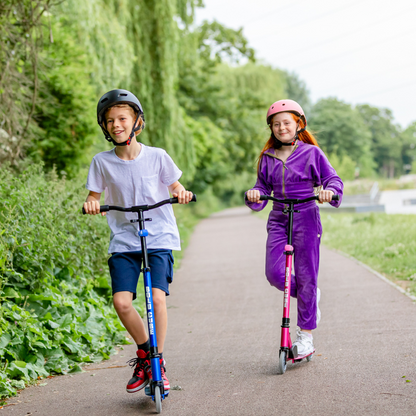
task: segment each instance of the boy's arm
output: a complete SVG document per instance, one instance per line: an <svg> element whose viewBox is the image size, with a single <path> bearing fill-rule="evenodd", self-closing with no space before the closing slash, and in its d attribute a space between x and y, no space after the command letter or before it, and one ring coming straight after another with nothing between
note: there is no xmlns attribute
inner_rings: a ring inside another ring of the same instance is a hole
<svg viewBox="0 0 416 416"><path fill-rule="evenodd" d="M86 214L95 215L100 213L100 201L101 193L97 193L92 191L90 191L87 197L86 201L83 206L86 213ZM106 214L107 213L103 212L102 215Z"/></svg>
<svg viewBox="0 0 416 416"><path fill-rule="evenodd" d="M177 197L180 204L188 204L192 198L193 194L191 191L186 191L186 190L182 184L178 181L176 181L168 187L169 191L172 195L173 197Z"/></svg>

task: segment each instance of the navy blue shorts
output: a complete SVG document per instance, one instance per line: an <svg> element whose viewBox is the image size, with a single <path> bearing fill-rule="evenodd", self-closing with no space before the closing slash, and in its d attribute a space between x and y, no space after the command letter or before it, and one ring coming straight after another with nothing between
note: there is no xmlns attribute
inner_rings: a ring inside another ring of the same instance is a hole
<svg viewBox="0 0 416 416"><path fill-rule="evenodd" d="M112 289L113 295L118 292L125 291L133 293L133 299L136 299L136 290L138 281L142 266L142 251L113 253L108 262L112 283ZM173 277L173 269L174 259L171 250L163 249L148 249L148 254L149 264L151 271L151 277L152 287L162 290L169 296L169 285L172 281Z"/></svg>

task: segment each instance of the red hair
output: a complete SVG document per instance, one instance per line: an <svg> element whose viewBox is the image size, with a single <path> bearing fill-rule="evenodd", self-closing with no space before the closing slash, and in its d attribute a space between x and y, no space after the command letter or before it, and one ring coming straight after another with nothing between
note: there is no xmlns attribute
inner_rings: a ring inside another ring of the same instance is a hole
<svg viewBox="0 0 416 416"><path fill-rule="evenodd" d="M313 145L319 147L316 138L308 131L304 130L304 131L298 133L299 140L305 143ZM257 167L257 171L259 171L261 158L266 151L272 148L277 148L277 144L272 134L261 151L258 160ZM304 119L293 113L290 113L297 124L299 121L299 125L301 129L305 129L305 124ZM272 129L271 124L270 125L270 129ZM270 122L273 120L271 118Z"/></svg>

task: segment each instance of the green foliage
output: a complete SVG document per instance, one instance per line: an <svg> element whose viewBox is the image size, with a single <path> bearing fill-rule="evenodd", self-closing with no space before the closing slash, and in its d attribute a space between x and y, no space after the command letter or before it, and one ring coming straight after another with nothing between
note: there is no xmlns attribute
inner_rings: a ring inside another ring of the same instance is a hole
<svg viewBox="0 0 416 416"><path fill-rule="evenodd" d="M254 50L248 47L248 43L246 39L242 34L242 29L236 30L230 29L215 21L211 22L204 21L201 26L197 29L199 41L199 52L204 60L212 60L218 63L227 62L234 64L238 64L242 60L254 61Z"/></svg>
<svg viewBox="0 0 416 416"><path fill-rule="evenodd" d="M291 99L299 103L307 116L308 117L312 106L310 98L308 89L305 82L301 80L297 74L292 72L284 72L286 84L285 88L286 92L286 98Z"/></svg>
<svg viewBox="0 0 416 416"><path fill-rule="evenodd" d="M356 171L357 167L355 162L347 155L345 155L341 158L335 153L331 155L328 155L328 159L333 167L337 172L337 173L343 181L350 180L355 180Z"/></svg>
<svg viewBox="0 0 416 416"><path fill-rule="evenodd" d="M323 243L351 255L411 291L416 296L416 265L414 260L416 255L416 223L412 215L391 215L378 213L362 214L347 214L336 213L334 214L322 214L323 231Z"/></svg>
<svg viewBox="0 0 416 416"><path fill-rule="evenodd" d="M403 169L404 173L416 173L416 122L410 125L402 132L401 137L403 145L401 150L402 154L401 154L403 165Z"/></svg>
<svg viewBox="0 0 416 416"><path fill-rule="evenodd" d="M42 45L43 32L42 27L43 20L49 6L53 5L55 1L47 0L1 0L0 5L0 137L0 162L8 161L16 168L19 164L19 160L26 155L27 148L31 141L38 138L36 124L32 121L39 88L38 74L39 70L39 50Z"/></svg>
<svg viewBox="0 0 416 416"><path fill-rule="evenodd" d="M399 127L393 123L393 116L391 110L377 108L366 104L357 106L357 109L360 113L364 122L368 127L371 133L371 151L379 173L386 177L394 177L397 170L400 172L402 167L401 152L401 139Z"/></svg>
<svg viewBox="0 0 416 416"><path fill-rule="evenodd" d="M75 175L82 162L87 162L84 156L87 149L92 145L96 130L96 118L94 98L95 90L89 79L91 72L89 58L84 49L71 34L70 28L65 23L65 18L60 21L53 20L54 43L45 51L44 65L49 67L48 71L44 71L41 77L42 87L39 96L36 118L39 127L45 132L40 140L32 142L30 149L33 159L37 154L37 158L43 160L47 169L51 169L55 166L58 172L64 172L71 177Z"/></svg>
<svg viewBox="0 0 416 416"><path fill-rule="evenodd" d="M80 202L86 194L80 181L59 180L53 170L48 176L44 174L41 167L33 165L19 176L14 176L6 169L1 169L0 198L0 299L1 304L0 327L0 396L4 397L14 393L15 389L39 377L44 377L51 373L66 373L80 370L80 364L108 358L114 350L114 345L126 342L123 331L109 302L110 292L106 267L107 232L105 219L80 216Z"/></svg>
<svg viewBox="0 0 416 416"><path fill-rule="evenodd" d="M323 150L328 154L335 154L341 158L347 156L352 159L360 171L360 176L364 177L368 176L372 176L374 163L370 145L371 135L368 127L364 122L359 112L350 105L338 100L335 98L321 99L313 106L309 123L311 130L317 133L318 141Z"/></svg>

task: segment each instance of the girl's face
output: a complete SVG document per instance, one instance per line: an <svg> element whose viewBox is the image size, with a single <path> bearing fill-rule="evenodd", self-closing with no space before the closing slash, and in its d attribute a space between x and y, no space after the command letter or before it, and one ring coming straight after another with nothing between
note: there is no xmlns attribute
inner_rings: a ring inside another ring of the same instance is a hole
<svg viewBox="0 0 416 416"><path fill-rule="evenodd" d="M135 119L134 112L131 108L127 107L111 107L106 116L107 125L107 129L114 141L121 143L128 140L130 134L132 130Z"/></svg>
<svg viewBox="0 0 416 416"><path fill-rule="evenodd" d="M293 139L296 133L297 128L297 124L293 117L291 113L287 112L283 112L277 114L273 117L271 122L272 130L274 134L277 139L284 143L290 143Z"/></svg>

